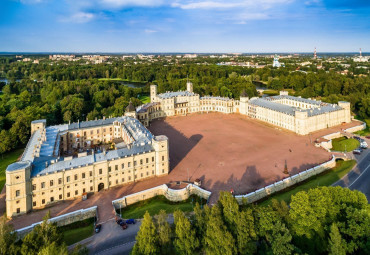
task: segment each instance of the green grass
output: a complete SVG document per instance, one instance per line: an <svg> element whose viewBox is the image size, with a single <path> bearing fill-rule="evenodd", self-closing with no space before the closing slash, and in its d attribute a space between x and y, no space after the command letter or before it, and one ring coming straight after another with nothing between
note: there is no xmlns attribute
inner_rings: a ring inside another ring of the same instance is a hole
<svg viewBox="0 0 370 255"><path fill-rule="evenodd" d="M150 97L146 95L141 95L141 97L140 95L138 99L144 104L149 103L150 103Z"/></svg>
<svg viewBox="0 0 370 255"><path fill-rule="evenodd" d="M338 138L332 139L332 150L335 151L347 152L352 151L360 146L360 145L359 141L353 138L346 139L348 138L344 137L340 137Z"/></svg>
<svg viewBox="0 0 370 255"><path fill-rule="evenodd" d="M5 183L6 178L5 175L5 171L8 165L15 162L22 153L24 149L17 149L10 152L3 154L5 155L0 155L0 193Z"/></svg>
<svg viewBox="0 0 370 255"><path fill-rule="evenodd" d="M272 89L263 91L263 94L271 96L279 95L279 91L275 90L270 90Z"/></svg>
<svg viewBox="0 0 370 255"><path fill-rule="evenodd" d="M276 199L280 201L284 200L285 202L289 203L292 195L296 194L297 192L304 191L321 186L329 186L333 184L344 176L353 168L356 163L356 160L347 160L349 161L338 160L336 166L333 168L324 172L324 173L314 176L305 181L293 186L286 189L271 196L258 204L263 205L267 205L271 204L271 199Z"/></svg>
<svg viewBox="0 0 370 255"><path fill-rule="evenodd" d="M193 211L193 206L194 208L196 202L201 204L205 204L206 200L194 195L192 195L186 200L179 202L172 202L168 200L163 196L157 196L150 199L144 200L131 205L127 207L121 209L122 211L121 217L127 219L133 218L136 219L142 218L147 210L151 216L159 214L161 209L165 210L167 214L172 213L176 210L180 210L186 212ZM119 209L117 211L119 214Z"/></svg>
<svg viewBox="0 0 370 255"><path fill-rule="evenodd" d="M94 218L90 218L83 221L76 222L65 226L59 227L58 228L63 234L63 239L67 246L68 246L83 240L93 235L94 233Z"/></svg>
<svg viewBox="0 0 370 255"><path fill-rule="evenodd" d="M355 134L362 136L366 136L370 135L370 119L358 119L365 122L366 124L366 128L363 130L355 132Z"/></svg>

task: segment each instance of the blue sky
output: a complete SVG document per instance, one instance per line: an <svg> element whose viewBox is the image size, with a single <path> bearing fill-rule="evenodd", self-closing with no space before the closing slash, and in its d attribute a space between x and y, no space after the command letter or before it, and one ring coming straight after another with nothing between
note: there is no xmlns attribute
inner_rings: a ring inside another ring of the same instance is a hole
<svg viewBox="0 0 370 255"><path fill-rule="evenodd" d="M41 0L0 0L0 51L45 52L208 52L312 52L316 45L318 52L358 51L360 47L366 52L370 51L370 0L364 0L241 0Z"/></svg>

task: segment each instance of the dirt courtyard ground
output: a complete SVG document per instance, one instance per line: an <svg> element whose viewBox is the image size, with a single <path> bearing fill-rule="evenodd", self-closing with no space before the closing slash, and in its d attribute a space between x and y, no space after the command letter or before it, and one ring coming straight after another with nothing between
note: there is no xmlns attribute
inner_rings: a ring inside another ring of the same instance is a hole
<svg viewBox="0 0 370 255"><path fill-rule="evenodd" d="M164 120L153 121L149 129L154 135L164 134L169 137L170 151L170 163L171 171L168 177L172 180L188 180L193 181L198 178L202 180L202 187L213 192L212 198L217 198L218 191L234 189L235 194L244 194L266 186L287 176L283 172L286 161L289 173L293 175L330 159L331 154L320 148L316 148L312 142L310 136L300 136L288 131L277 128L247 117L235 114L208 113L210 114L194 114L186 116L171 117Z"/></svg>

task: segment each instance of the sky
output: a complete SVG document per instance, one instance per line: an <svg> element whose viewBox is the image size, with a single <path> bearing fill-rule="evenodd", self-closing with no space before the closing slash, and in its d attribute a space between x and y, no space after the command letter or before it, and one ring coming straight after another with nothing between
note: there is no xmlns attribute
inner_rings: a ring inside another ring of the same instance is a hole
<svg viewBox="0 0 370 255"><path fill-rule="evenodd" d="M361 47L364 52L370 52L370 0L364 0L163 0L0 0L0 52L178 52L215 53L290 52L312 52L316 46L318 52L357 52Z"/></svg>

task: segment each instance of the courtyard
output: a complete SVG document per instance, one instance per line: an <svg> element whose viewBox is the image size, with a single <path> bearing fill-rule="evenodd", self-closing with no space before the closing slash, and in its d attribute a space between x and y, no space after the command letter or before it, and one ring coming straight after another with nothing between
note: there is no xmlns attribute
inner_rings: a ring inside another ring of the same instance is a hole
<svg viewBox="0 0 370 255"><path fill-rule="evenodd" d="M321 148L315 147L310 136L301 136L289 131L283 130L259 121L236 114L227 115L219 113L197 114L185 116L178 116L152 122L149 128L154 135L164 134L169 137L170 153L170 167L171 171L168 178L173 181L180 180L192 182L197 179L202 180L202 187L213 192L211 203L217 202L218 192L222 190L234 190L235 194L244 194L271 184L288 176L283 173L286 164L289 174L293 175L331 159L331 154Z"/></svg>

